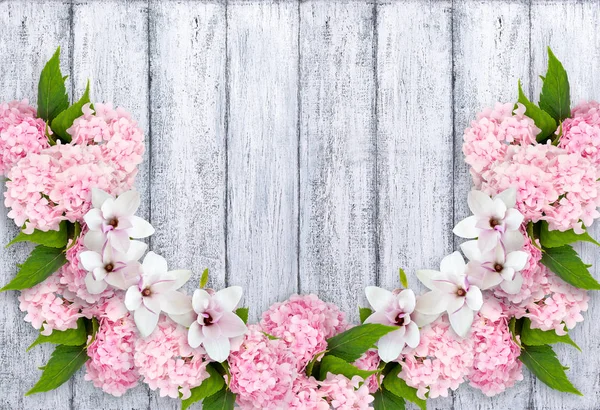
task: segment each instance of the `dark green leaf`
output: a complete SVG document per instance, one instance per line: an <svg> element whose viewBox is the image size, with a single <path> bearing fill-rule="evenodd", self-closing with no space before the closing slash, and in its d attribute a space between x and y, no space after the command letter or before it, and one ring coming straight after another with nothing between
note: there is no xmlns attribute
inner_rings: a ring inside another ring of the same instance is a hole
<svg viewBox="0 0 600 410"><path fill-rule="evenodd" d="M565 372L565 368L560 363L551 347L547 345L541 346L525 346L522 350L519 358L537 378L550 387L558 391L582 395L572 384L568 379Z"/></svg>
<svg viewBox="0 0 600 410"><path fill-rule="evenodd" d="M238 308L235 312L242 320L243 322L247 324L248 320L249 308Z"/></svg>
<svg viewBox="0 0 600 410"><path fill-rule="evenodd" d="M19 271L14 279L10 283L3 287L0 291L13 290L21 290L30 288L43 281L63 266L67 261L64 252L60 249L47 247L40 245L34 249L29 257L23 264L19 266Z"/></svg>
<svg viewBox="0 0 600 410"><path fill-rule="evenodd" d="M77 221L73 224L69 223L67 226L68 236L68 240L72 240L71 241L69 245L66 249L66 250L70 250L72 247L76 245L78 239L81 234L81 224Z"/></svg>
<svg viewBox="0 0 600 410"><path fill-rule="evenodd" d="M359 376L364 379L378 372L377 370L368 371L359 369L355 366L336 356L327 355L322 358L320 369L320 380L325 380L327 373L340 374L350 379L355 376Z"/></svg>
<svg viewBox="0 0 600 410"><path fill-rule="evenodd" d="M375 410L405 410L405 402L402 398L395 395L389 391L383 388L374 393L374 402L373 402Z"/></svg>
<svg viewBox="0 0 600 410"><path fill-rule="evenodd" d="M594 244L600 246L600 243L593 239L586 231L582 234L576 234L573 229L562 232L557 230L549 230L549 226L547 222L543 221L541 222L540 237L540 242L543 247L550 248L559 247L581 241L589 242Z"/></svg>
<svg viewBox="0 0 600 410"><path fill-rule="evenodd" d="M57 135L63 142L67 143L71 142L72 138L67 131L72 125L75 119L80 117L84 114L82 110L84 105L90 102L89 93L89 80L88 80L85 91L80 100L69 107L56 116L51 124L51 128L55 135Z"/></svg>
<svg viewBox="0 0 600 410"><path fill-rule="evenodd" d="M210 376L202 382L200 386L191 389L191 395L188 399L182 400L182 410L189 408L192 404L211 396L224 388L225 384L223 376L209 363L207 370Z"/></svg>
<svg viewBox="0 0 600 410"><path fill-rule="evenodd" d="M339 357L350 363L355 361L363 355L368 350L374 347L375 343L383 336L398 329L395 327L387 326L379 324L363 324L350 329L329 339L328 340L328 350L329 354Z"/></svg>
<svg viewBox="0 0 600 410"><path fill-rule="evenodd" d="M527 225L527 234L529 237L533 245L537 248L541 250L542 249L537 240L539 239L540 231L540 224L535 224L531 221L529 221Z"/></svg>
<svg viewBox="0 0 600 410"><path fill-rule="evenodd" d="M399 270L399 278L401 283L404 288L408 288L408 280L405 272L401 267Z"/></svg>
<svg viewBox="0 0 600 410"><path fill-rule="evenodd" d="M69 106L69 101L66 90L64 79L60 70L60 46L55 53L45 66L42 71L38 87L38 105L37 114L49 124L55 117Z"/></svg>
<svg viewBox="0 0 600 410"><path fill-rule="evenodd" d="M407 400L416 404L420 409L425 410L427 406L426 401L418 397L416 389L407 385L405 381L398 376L401 370L401 365L398 364L386 375L383 381L383 384L385 388L397 396Z"/></svg>
<svg viewBox="0 0 600 410"><path fill-rule="evenodd" d="M44 343L50 343L71 346L79 346L85 344L87 341L87 334L85 320L86 319L80 318L77 323L77 329L68 329L64 331L53 330L49 336L39 335L37 339L28 347L27 351L28 351L37 345Z"/></svg>
<svg viewBox="0 0 600 410"><path fill-rule="evenodd" d="M563 343L571 345L581 351L578 345L572 340L568 334L561 336L556 334L555 330L544 331L540 329L532 329L530 320L526 318L524 321L521 333L521 342L527 346L540 346L557 343Z"/></svg>
<svg viewBox="0 0 600 410"><path fill-rule="evenodd" d="M579 257L574 249L568 245L558 247L544 249L542 256L541 262L553 272L566 282L578 288L590 290L600 290L600 285L589 272L589 265L584 264Z"/></svg>
<svg viewBox="0 0 600 410"><path fill-rule="evenodd" d="M29 242L54 248L64 248L66 245L68 240L67 233L67 222L63 221L59 226L59 231L51 230L46 232L37 230L37 229L31 234L26 234L21 232L5 247L8 247L16 243L23 242Z"/></svg>
<svg viewBox="0 0 600 410"><path fill-rule="evenodd" d="M535 139L539 142L543 142L553 135L557 128L556 121L548 113L541 109L529 100L525 95L522 89L521 83L519 80L518 85L519 95L518 102L524 105L526 110L525 115L533 120L536 126L541 130Z"/></svg>
<svg viewBox="0 0 600 410"><path fill-rule="evenodd" d="M368 308L359 308L359 313L361 325L373 312L372 309Z"/></svg>
<svg viewBox="0 0 600 410"><path fill-rule="evenodd" d="M233 393L225 388L224 388L216 393L204 399L202 409L205 410L230 410L234 409L234 405L236 397Z"/></svg>
<svg viewBox="0 0 600 410"><path fill-rule="evenodd" d="M30 395L35 393L46 392L55 389L70 379L76 372L88 359L85 345L79 346L72 346L61 345L57 346L48 362L43 368L42 376L32 389L25 394Z"/></svg>
<svg viewBox="0 0 600 410"><path fill-rule="evenodd" d="M199 283L200 288L204 288L207 284L209 279L209 270L207 269L205 269L202 274L200 281L200 285Z"/></svg>
<svg viewBox="0 0 600 410"><path fill-rule="evenodd" d="M563 66L548 47L548 69L545 77L542 77L543 83L539 104L540 108L548 113L559 123L566 118L570 116L570 89L567 74Z"/></svg>

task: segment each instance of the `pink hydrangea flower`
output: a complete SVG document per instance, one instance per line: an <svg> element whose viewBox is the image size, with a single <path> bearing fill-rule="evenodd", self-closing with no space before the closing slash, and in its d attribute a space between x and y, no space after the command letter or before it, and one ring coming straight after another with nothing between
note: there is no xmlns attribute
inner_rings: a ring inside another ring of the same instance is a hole
<svg viewBox="0 0 600 410"><path fill-rule="evenodd" d="M353 363L356 367L362 370L376 370L379 366L381 361L378 354L377 350L371 349L361 356L357 361ZM374 374L365 379L365 385L367 385L370 393L375 393L379 388L382 380L378 380L379 375Z"/></svg>
<svg viewBox="0 0 600 410"><path fill-rule="evenodd" d="M425 399L425 394L429 392L428 398L448 397L448 389L456 390L468 375L473 365L474 355L472 337L461 338L452 330L445 315L429 325L422 328L420 344L414 349L406 349L404 353L404 362L399 377L405 380L408 385L417 389L419 397Z"/></svg>
<svg viewBox="0 0 600 410"><path fill-rule="evenodd" d="M237 395L237 404L243 409L280 409L287 400L298 374L297 369L297 352L291 350L285 342L279 339L271 340L266 336L258 325L251 325L239 350L231 353L228 360L231 374L230 387L231 391Z"/></svg>
<svg viewBox="0 0 600 410"><path fill-rule="evenodd" d="M87 353L90 358L86 363L86 372L85 379L93 382L94 386L100 388L104 391L117 397L122 395L128 390L136 386L140 377L134 363L135 344L138 337L135 325L131 317L127 316L114 322L106 318L100 320L98 331L94 340L87 349Z"/></svg>
<svg viewBox="0 0 600 410"><path fill-rule="evenodd" d="M470 385L479 389L488 396L493 396L502 392L507 388L511 387L518 381L523 380L522 364L518 359L520 352L519 346L513 341L512 336L508 328L507 318L501 318L494 322L480 316L474 322L471 336L473 340L475 357L472 368L468 376Z"/></svg>
<svg viewBox="0 0 600 410"><path fill-rule="evenodd" d="M190 389L199 386L209 375L206 369L208 362L201 349L192 349L187 342L187 330L182 326L176 324L168 318L163 316L159 321L155 331L148 338L137 338L135 346L134 362L143 380L153 390L159 389L161 398L167 396L178 399L180 392L183 399L190 398Z"/></svg>
<svg viewBox="0 0 600 410"><path fill-rule="evenodd" d="M562 135L559 141L559 147L564 149L570 153L577 153L582 157L590 160L596 167L600 167L600 103L593 101L581 103L572 110L572 118L566 118L562 124Z"/></svg>
<svg viewBox="0 0 600 410"><path fill-rule="evenodd" d="M363 379L359 376L354 376L351 380L342 375L335 375L328 373L326 379L321 382L321 387L320 391L326 396L333 409L347 410L358 409L370 409L369 404L374 401L374 397L370 395L368 386L363 383Z"/></svg>
<svg viewBox="0 0 600 410"><path fill-rule="evenodd" d="M301 374L293 381L292 392L287 399L285 405L287 410L305 410L309 409L314 410L330 410L330 405L323 399L323 393L318 389L320 388L319 383L313 376L309 378Z"/></svg>
<svg viewBox="0 0 600 410"><path fill-rule="evenodd" d="M28 101L24 100L0 104L0 175L6 175L9 170L22 158L32 153L38 153L49 146L48 140L45 134L46 124L42 119L35 118L36 112L34 108L28 105Z"/></svg>
<svg viewBox="0 0 600 410"><path fill-rule="evenodd" d="M293 295L286 302L273 304L269 310L263 313L261 326L265 332L279 338L301 358L298 363L301 369L312 359L314 355L326 349L326 339L331 337L347 328L347 323L342 312L335 305L326 303L314 295Z"/></svg>
<svg viewBox="0 0 600 410"><path fill-rule="evenodd" d="M66 289L60 282L58 275L52 275L44 281L32 288L23 290L19 296L20 306L21 311L28 312L25 317L25 321L30 322L35 329L42 329L41 334L46 335L51 334L53 330L63 331L69 329L73 329L77 327L77 320L83 316L80 312L81 304L72 302L66 299L62 296Z"/></svg>

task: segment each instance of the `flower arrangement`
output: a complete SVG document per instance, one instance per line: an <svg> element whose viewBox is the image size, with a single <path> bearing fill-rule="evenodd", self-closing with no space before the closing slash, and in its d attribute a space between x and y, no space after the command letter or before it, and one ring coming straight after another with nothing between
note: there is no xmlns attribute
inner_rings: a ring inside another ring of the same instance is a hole
<svg viewBox="0 0 600 410"><path fill-rule="evenodd" d="M550 345L563 342L578 348L567 332L582 320L589 300L586 291L600 288L570 244L581 240L598 244L585 230L600 216L600 103L588 102L571 109L567 73L551 51L538 107L525 96L519 83L519 102L498 105L481 113L465 132L463 149L476 188L467 197L472 215L457 224L453 233L466 240L457 251L442 259L439 270L418 270L416 276L429 290L419 296L409 289L405 272L400 270L401 288L392 291L369 285L365 291L370 307L360 308L361 325L350 325L337 307L312 295L295 295L268 308L258 324L247 324L248 308L239 307L244 289L234 286L219 290L207 289L208 271L203 272L199 287L190 296L180 288L193 276L190 270L170 270L167 261L140 241L155 233L151 224L136 215L141 197L132 187L144 152L144 134L126 111L90 101L89 85L79 102L69 103L57 51L41 72L37 110L24 101L0 105L0 172L7 177L5 199L11 217L22 230L10 244L28 241L36 246L3 291L20 290L20 308L40 334L30 348L45 342L57 345L38 382L27 394L45 392L60 386L85 365L85 378L109 394L120 396L142 381L162 395L181 400L183 410L201 401L204 409L299 409L375 409L403 408L407 400L425 410L427 400L446 395L466 382L492 397L523 379L523 364L545 384L560 391L581 394L570 382Z"/></svg>

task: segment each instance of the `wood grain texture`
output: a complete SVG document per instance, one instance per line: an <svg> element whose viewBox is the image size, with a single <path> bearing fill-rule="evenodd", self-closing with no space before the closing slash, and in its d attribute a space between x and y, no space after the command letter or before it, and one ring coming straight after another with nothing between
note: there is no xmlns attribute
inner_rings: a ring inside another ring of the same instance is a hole
<svg viewBox="0 0 600 410"><path fill-rule="evenodd" d="M0 101L9 101L28 98L34 106L37 99L37 86L41 70L58 45L62 45L61 62L61 69L64 73L68 72L70 57L70 33L69 26L70 4L66 2L25 3L16 1L0 2L0 96ZM0 293L0 409L65 409L71 399L72 379L53 392L24 397L25 393L34 385L41 375L38 367L46 364L53 349L50 345L39 346L27 353L26 349L39 333L23 320L25 314L19 310L18 293L11 291ZM0 248L0 282L2 286L10 281L17 272L16 263L22 263L31 249L26 245L17 245L5 250L3 244ZM5 244L17 235L18 230L13 221L6 218L6 211L2 202L0 209L0 243Z"/></svg>
<svg viewBox="0 0 600 410"><path fill-rule="evenodd" d="M300 47L301 94L300 111L300 289L302 293L316 292L327 301L337 303L352 321L357 319L357 305L366 285L376 283L376 139L374 53L374 5L361 2L313 2L301 2Z"/></svg>
<svg viewBox="0 0 600 410"><path fill-rule="evenodd" d="M227 243L228 265L228 285L242 285L245 293L244 304L251 307L250 320L255 321L274 302L283 300L297 292L298 260L298 102L297 94L298 60L298 5L292 2L273 4L259 3L229 2L228 13L229 111L228 132L228 224Z"/></svg>
<svg viewBox="0 0 600 410"><path fill-rule="evenodd" d="M111 2L79 2L74 5L72 27L76 34L73 39L73 58L71 80L75 90L74 96L77 100L84 92L87 79L90 79L92 102L109 102L125 108L138 122L148 139L148 92L148 8L146 2L133 2L129 3L113 1ZM122 397L118 398L105 394L83 378L84 372L80 372L75 380L73 392L73 409L141 409L148 405L148 388L143 384ZM148 219L150 203L148 172L148 150L135 183L142 197L142 205L137 215Z"/></svg>
<svg viewBox="0 0 600 410"><path fill-rule="evenodd" d="M600 39L597 28L598 21L600 17L600 4L596 2L545 2L533 1L531 12L531 62L530 79L533 92L531 96L537 101L541 90L542 83L538 76L545 73L547 68L547 46L551 47L556 56L562 61L569 77L572 107L583 100L600 100L600 79L597 74L600 63ZM595 319L600 313L599 292L589 292L590 297L589 310L584 316L585 321L579 324L570 334L579 345L583 352L559 346L554 347L562 363L571 368L567 374L584 396L564 395L550 389L538 381L533 391L533 406L538 409L548 410L557 408L589 410L598 408L600 401L600 345L598 341L599 326ZM600 253L596 246L578 245L576 249L586 263L592 264L591 272L598 280L600 277ZM590 229L590 234L596 238L600 237L599 223L595 223Z"/></svg>
<svg viewBox="0 0 600 410"><path fill-rule="evenodd" d="M471 1L455 2L453 19L454 37L454 117L455 139L454 222L458 222L470 214L466 200L472 183L462 152L462 140L464 130L482 109L494 105L497 101L508 102L517 100L517 79L527 79L529 74L529 2ZM506 392L492 398L487 398L481 393L464 384L454 395L454 409L464 409L531 408L532 393L531 389L533 377L524 369L525 379ZM455 237L455 249L464 240Z"/></svg>

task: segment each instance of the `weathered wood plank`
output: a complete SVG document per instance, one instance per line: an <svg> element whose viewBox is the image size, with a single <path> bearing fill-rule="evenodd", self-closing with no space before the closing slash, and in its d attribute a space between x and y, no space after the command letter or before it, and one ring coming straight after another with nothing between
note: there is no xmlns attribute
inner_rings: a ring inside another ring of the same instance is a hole
<svg viewBox="0 0 600 410"><path fill-rule="evenodd" d="M74 85L76 100L85 91L86 79L90 79L92 102L111 102L115 107L121 106L131 113L147 136L147 148L149 147L148 124L148 17L147 2L130 2L108 1L74 3L73 18L74 46L71 78ZM104 393L90 382L84 381L82 371L75 381L73 392L73 409L145 409L148 405L148 388L142 384L119 399ZM148 148L145 159L135 183L142 197L142 205L139 212L140 216L147 218L150 202L148 187Z"/></svg>
<svg viewBox="0 0 600 410"><path fill-rule="evenodd" d="M582 100L600 100L600 81L597 75L600 59L598 52L600 45L600 39L597 35L597 26L600 15L600 5L596 2L579 2L533 1L531 13L531 65L530 80L536 102L543 84L537 75L545 73L547 66L547 53L546 49L549 45L568 71L571 89L571 98L573 106ZM588 312L584 314L585 320L570 332L572 337L580 346L583 352L559 346L554 347L562 363L573 370L566 372L585 397L563 394L550 389L537 380L533 402L536 409L597 409L600 401L600 346L597 341L600 333L600 326L596 318L600 313L600 299L597 292L588 292L591 298ZM576 246L583 260L594 265L591 271L596 278L600 278L600 254L597 247L589 246ZM600 228L596 222L590 229L591 236L600 237Z"/></svg>
<svg viewBox="0 0 600 410"><path fill-rule="evenodd" d="M67 74L70 60L69 2L48 2L38 3L11 1L0 3L0 102L28 98L34 106L37 99L37 85L42 68L58 46L62 46L62 71ZM46 363L53 349L51 346L40 346L26 354L26 349L39 333L23 320L24 314L20 312L17 292L0 293L0 316L2 320L0 328L0 345L2 350L0 372L0 409L64 409L71 400L72 381L68 382L53 392L24 397L25 393L36 383L42 373L37 369ZM24 261L30 248L26 246L15 246L5 250L3 246L17 234L18 230L13 221L6 218L7 212L2 202L0 210L0 281L4 286L16 273L16 264Z"/></svg>
<svg viewBox="0 0 600 410"><path fill-rule="evenodd" d="M270 304L284 299L297 292L298 260L298 102L297 94L298 60L298 6L295 2L272 3L249 3L232 1L228 6L228 56L229 66L228 165L228 230L227 237L228 285L243 285L245 293L245 303L251 307L250 320L255 321Z"/></svg>
<svg viewBox="0 0 600 410"><path fill-rule="evenodd" d="M377 71L378 87L377 128L378 174L379 283L386 289L400 288L398 267L404 268L409 278L409 285L416 290L424 288L413 273L419 268L437 269L442 258L453 251L453 185L452 62L451 1L444 1L426 5L421 2L401 1L397 2L382 2L377 11ZM430 408L450 408L452 400L439 398L431 401Z"/></svg>
<svg viewBox="0 0 600 410"><path fill-rule="evenodd" d="M327 301L334 302L353 320L357 320L357 298L364 293L364 286L376 283L376 141L374 49L374 6L365 2L332 2L310 1L301 3L300 48L301 93L300 140L300 227L300 289L302 293L316 292Z"/></svg>
<svg viewBox="0 0 600 410"><path fill-rule="evenodd" d="M219 289L225 282L225 161L226 157L225 144L225 5L218 3L202 3L193 1L177 2L152 1L150 5L150 63L151 77L150 100L151 158L150 162L151 198L150 219L157 232L151 239L151 249L167 258L170 267L192 269L195 274L185 288L190 292L197 287L203 269L210 268L210 285ZM151 395L151 408L162 409L180 408L176 400L158 397L158 392Z"/></svg>
<svg viewBox="0 0 600 410"><path fill-rule="evenodd" d="M455 136L454 223L458 222L469 214L466 198L472 182L462 152L462 139L464 130L481 110L487 106L493 106L497 101L506 102L517 100L517 79L527 79L529 74L529 11L528 2L498 1L455 1L454 20L454 73L455 77L454 94ZM530 408L532 378L525 369L525 379L510 390L491 399L485 397L482 393L464 385L455 393L454 408L462 409ZM455 239L455 248L462 241L459 237Z"/></svg>

